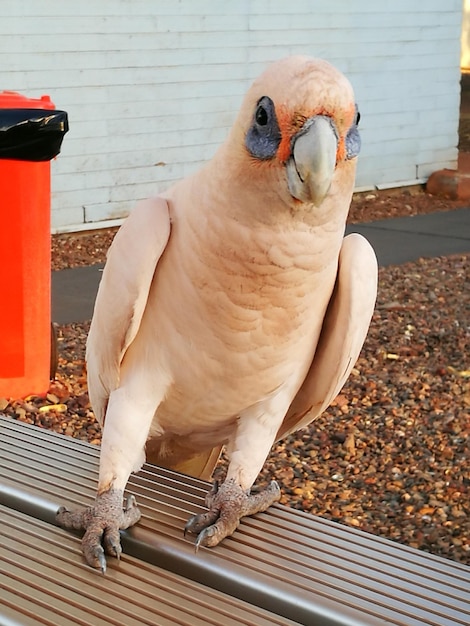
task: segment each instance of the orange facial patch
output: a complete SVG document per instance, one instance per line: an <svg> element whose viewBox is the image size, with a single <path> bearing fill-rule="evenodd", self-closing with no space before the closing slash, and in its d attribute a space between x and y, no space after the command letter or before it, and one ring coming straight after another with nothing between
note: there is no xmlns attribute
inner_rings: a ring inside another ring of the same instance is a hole
<svg viewBox="0 0 470 626"><path fill-rule="evenodd" d="M336 163L338 163L344 160L346 156L346 151L345 140L344 136L341 136L338 141L337 151L336 156Z"/></svg>
<svg viewBox="0 0 470 626"><path fill-rule="evenodd" d="M291 114L285 105L281 105L276 108L276 114L281 134L281 141L277 153L278 159L284 164L290 156L291 148L291 139L302 127L309 118L299 113Z"/></svg>
<svg viewBox="0 0 470 626"><path fill-rule="evenodd" d="M277 156L280 162L284 163L289 159L291 152L291 144L292 138L303 126L308 119L317 115L323 115L332 118L335 122L335 116L329 111L323 108L319 108L306 115L299 113L290 113L285 104L276 107L276 114L281 134L281 140L277 152ZM354 122L355 110L355 104L351 106L339 121L341 128L349 129ZM339 136L336 159L337 163L345 159L346 155L345 136L345 132L342 132ZM338 124L335 124L339 133Z"/></svg>

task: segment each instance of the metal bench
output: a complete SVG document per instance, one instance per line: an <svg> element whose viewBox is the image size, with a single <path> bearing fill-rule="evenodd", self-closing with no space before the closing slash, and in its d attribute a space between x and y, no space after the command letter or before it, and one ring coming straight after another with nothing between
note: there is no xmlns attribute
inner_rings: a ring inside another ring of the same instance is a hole
<svg viewBox="0 0 470 626"><path fill-rule="evenodd" d="M163 626L185 625L190 626L257 624L265 626L296 624L290 620L283 618L139 560L125 554L119 563L111 562L106 577L101 576L81 562L80 540L58 528L14 510L0 506L0 535L2 544L0 548L0 624L7 618L15 624L31 625L44 624L66 626L80 624L104 626L120 624L127 626L139 626L143 624Z"/></svg>
<svg viewBox="0 0 470 626"><path fill-rule="evenodd" d="M205 623L339 625L368 625L445 626L470 624L470 567L278 505L261 514L244 520L234 535L215 549L200 549L196 555L192 539L183 538L183 526L190 515L203 509L207 483L149 465L129 480L128 491L135 494L144 516L137 526L123 533L123 547L125 554L120 564L110 562L110 574L104 578L82 564L77 537L53 526L58 505L77 506L90 504L94 498L97 476L99 448L0 416L0 503L5 507L1 512L11 520L19 514L23 524L34 527L33 536L40 540L41 549L34 541L24 543L24 537L18 537L25 550L21 563L28 568L28 555L40 566L60 549L60 570L65 582L68 569L80 580L79 590L85 600L91 596L100 606L102 620L117 606L120 584L127 589L134 576L148 581L144 595L155 589L139 623L197 624L197 621L179 621L168 613L165 622L159 617L147 622L149 613L165 610L166 595L160 600L161 578L175 577L175 591L187 585L187 599L193 601L196 613ZM214 596L233 620L208 618ZM14 538L15 524L9 523L2 530L7 539ZM60 599L54 594L49 603L51 610ZM16 621L1 623L30 624L16 615ZM7 543L2 551L12 561ZM180 608L179 591L172 601ZM228 607L236 607L252 617L245 616ZM3 595L0 599L0 617L4 606ZM45 552L51 537L52 552ZM40 590L40 574L35 589ZM3 616L11 617L5 609Z"/></svg>

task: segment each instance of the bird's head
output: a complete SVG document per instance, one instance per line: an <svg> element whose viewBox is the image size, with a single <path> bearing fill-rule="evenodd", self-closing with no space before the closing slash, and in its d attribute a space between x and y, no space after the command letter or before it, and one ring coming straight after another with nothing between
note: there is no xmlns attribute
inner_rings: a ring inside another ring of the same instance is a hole
<svg viewBox="0 0 470 626"><path fill-rule="evenodd" d="M256 179L260 174L264 179L269 172L283 187L283 195L290 198L290 204L307 204L319 207L330 191L336 172L343 171L347 176L351 193L355 171L355 163L360 147L358 128L359 115L351 85L341 72L325 61L302 56L291 56L272 64L251 86L242 105L237 125L239 149L250 162L250 175Z"/></svg>

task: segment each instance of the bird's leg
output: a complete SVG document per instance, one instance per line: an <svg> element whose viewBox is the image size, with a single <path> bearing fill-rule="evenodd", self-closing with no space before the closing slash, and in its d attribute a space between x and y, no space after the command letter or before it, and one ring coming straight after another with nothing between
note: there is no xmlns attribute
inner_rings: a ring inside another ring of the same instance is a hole
<svg viewBox="0 0 470 626"><path fill-rule="evenodd" d="M106 568L105 554L119 557L121 553L120 530L130 527L140 519L140 512L133 497L129 498L123 511L123 495L125 486L131 472L139 470L145 459L144 448L155 410L155 404L143 401L131 400L137 396L121 388L113 392L110 397L104 425L100 457L100 466L98 486L98 492L93 506L80 511L70 511L63 507L59 509L56 517L58 524L66 528L83 529L85 533L82 540L82 551L88 564L105 572Z"/></svg>
<svg viewBox="0 0 470 626"><path fill-rule="evenodd" d="M191 516L185 527L185 532L197 533L196 550L200 545L214 547L223 539L233 533L238 526L242 517L266 510L270 505L279 500L281 495L279 487L274 480L265 490L251 494L250 490L270 450L284 413L279 411L279 401L276 413L269 411L270 406L256 407L256 413L250 409L240 416L235 437L229 444L228 450L230 461L226 479L219 488L216 484L206 497L207 512Z"/></svg>

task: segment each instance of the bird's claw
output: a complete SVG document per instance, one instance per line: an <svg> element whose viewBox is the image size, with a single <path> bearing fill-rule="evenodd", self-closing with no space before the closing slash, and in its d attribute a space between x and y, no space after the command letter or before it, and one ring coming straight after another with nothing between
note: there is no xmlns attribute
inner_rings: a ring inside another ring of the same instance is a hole
<svg viewBox="0 0 470 626"><path fill-rule="evenodd" d="M86 562L91 566L100 570L104 574L106 570L106 559L105 554L119 558L122 553L119 530L128 528L137 522L141 515L133 496L128 497L124 511L122 507L122 491L112 489L97 496L94 506L77 511L71 511L61 506L56 515L56 519L59 525L69 529L82 529L86 531L82 540L82 549Z"/></svg>
<svg viewBox="0 0 470 626"><path fill-rule="evenodd" d="M83 553L86 561L89 565L97 569L101 570L101 572L104 576L106 574L107 564L106 559L105 552L98 539L97 538L97 543L92 547L86 548L84 544L82 547Z"/></svg>
<svg viewBox="0 0 470 626"><path fill-rule="evenodd" d="M211 547L215 546L236 530L242 517L264 511L272 504L280 499L281 494L278 484L273 480L266 489L252 495L246 492L232 480L228 480L219 487L216 483L206 497L206 504L210 509L206 512L194 515L185 524L184 535L189 532L197 535L195 546L196 551L202 546Z"/></svg>
<svg viewBox="0 0 470 626"><path fill-rule="evenodd" d="M195 552L198 552L200 546L209 546L211 538L216 532L214 524L205 528L199 532L195 544Z"/></svg>

